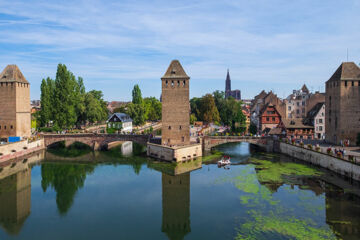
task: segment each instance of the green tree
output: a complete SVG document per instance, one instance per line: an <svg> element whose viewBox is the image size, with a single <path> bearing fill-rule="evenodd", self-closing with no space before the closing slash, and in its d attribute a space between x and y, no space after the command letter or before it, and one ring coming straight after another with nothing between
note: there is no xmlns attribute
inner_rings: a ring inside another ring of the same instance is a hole
<svg viewBox="0 0 360 240"><path fill-rule="evenodd" d="M193 112L190 116L190 124L194 124L197 120L197 119L194 113Z"/></svg>
<svg viewBox="0 0 360 240"><path fill-rule="evenodd" d="M200 113L201 119L206 122L208 123L212 123L214 122L216 123L220 121L219 113L217 108L215 104L214 98L211 94L207 94L201 98L200 107L201 105Z"/></svg>
<svg viewBox="0 0 360 240"><path fill-rule="evenodd" d="M249 132L254 135L257 134L257 126L255 124L251 123L249 127Z"/></svg>
<svg viewBox="0 0 360 240"><path fill-rule="evenodd" d="M107 116L108 116L107 111L106 104L102 97L103 95L101 91L99 91L93 90L85 94L85 98L86 118L88 122L93 123L106 120Z"/></svg>
<svg viewBox="0 0 360 240"><path fill-rule="evenodd" d="M133 89L132 92L132 103L135 104L141 104L143 103L142 94L140 89L138 85L136 84Z"/></svg>
<svg viewBox="0 0 360 240"><path fill-rule="evenodd" d="M155 121L160 120L162 115L162 107L161 102L154 97L150 97L148 98L144 98L144 103L146 111L145 118L146 120Z"/></svg>
<svg viewBox="0 0 360 240"><path fill-rule="evenodd" d="M40 126L43 127L47 126L52 116L52 112L51 95L51 90L47 83L48 82L44 79L43 78L41 85L41 94L40 98L41 104L40 119L39 117L40 122Z"/></svg>
<svg viewBox="0 0 360 240"><path fill-rule="evenodd" d="M127 114L132 118L134 126L135 125L141 125L145 123L145 108L143 104L136 104L130 103L128 106L127 110Z"/></svg>
<svg viewBox="0 0 360 240"><path fill-rule="evenodd" d="M56 126L63 128L69 128L73 127L77 120L77 117L75 107L76 95L74 90L77 84L74 75L69 71L68 71L66 66L62 64L59 64L57 70L55 82L55 92L54 96L55 100L55 107L56 105L55 111L54 118Z"/></svg>
<svg viewBox="0 0 360 240"><path fill-rule="evenodd" d="M201 98L197 98L195 97L191 99L190 102L191 113L194 114L197 119L202 121L203 120L200 115L201 103Z"/></svg>

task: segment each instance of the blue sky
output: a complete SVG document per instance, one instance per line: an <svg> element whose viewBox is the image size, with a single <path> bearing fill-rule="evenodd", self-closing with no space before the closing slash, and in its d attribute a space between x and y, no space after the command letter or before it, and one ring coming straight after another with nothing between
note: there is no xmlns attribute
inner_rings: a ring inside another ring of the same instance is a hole
<svg viewBox="0 0 360 240"><path fill-rule="evenodd" d="M160 78L164 73L172 59L179 59L187 73L191 78L191 97L200 96L218 89L223 90L225 86L226 69L230 69L233 89L240 89L244 98L251 98L263 89L275 91L280 97L286 96L294 89L298 89L305 82L311 90L324 90L324 84L340 64L347 59L347 47L349 51L349 61L360 62L360 0L252 0L158 1L107 1L85 0L62 1L0 0L0 68L4 69L7 64L17 64L31 84L31 99L39 99L41 79L48 76L55 78L57 63L64 63L77 76L83 76L88 91L94 89L103 90L106 100L130 100L133 84L139 84L144 96L160 96Z"/></svg>

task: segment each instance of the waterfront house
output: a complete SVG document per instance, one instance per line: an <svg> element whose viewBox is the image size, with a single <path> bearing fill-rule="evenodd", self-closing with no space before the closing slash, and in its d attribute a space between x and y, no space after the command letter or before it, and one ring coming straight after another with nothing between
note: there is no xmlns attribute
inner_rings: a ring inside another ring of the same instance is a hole
<svg viewBox="0 0 360 240"><path fill-rule="evenodd" d="M324 139L325 137L325 103L323 102L317 104L308 112L307 117L304 121L305 124L314 126L314 138L317 139Z"/></svg>
<svg viewBox="0 0 360 240"><path fill-rule="evenodd" d="M277 109L273 104L269 103L267 104L266 104L260 112L260 131L263 133L268 133L270 130L271 129L276 127L280 124L281 120L281 116Z"/></svg>
<svg viewBox="0 0 360 240"><path fill-rule="evenodd" d="M292 119L282 119L281 122L278 127L282 129L286 132L286 136L297 139L313 139L314 137L314 126L304 124L304 119L302 118L296 118Z"/></svg>

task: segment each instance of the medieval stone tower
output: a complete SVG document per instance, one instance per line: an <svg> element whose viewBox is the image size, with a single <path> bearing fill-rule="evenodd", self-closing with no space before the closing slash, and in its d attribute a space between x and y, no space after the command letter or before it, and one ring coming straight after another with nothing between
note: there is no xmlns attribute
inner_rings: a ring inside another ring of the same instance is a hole
<svg viewBox="0 0 360 240"><path fill-rule="evenodd" d="M351 146L356 144L357 135L360 131L360 109L359 105L360 101L360 68L354 62L343 62L332 76L326 83L326 96L325 103L326 109L325 120L325 133L326 141L332 143L339 144L341 140L350 140Z"/></svg>
<svg viewBox="0 0 360 240"><path fill-rule="evenodd" d="M181 145L190 145L190 125L189 112L190 108L189 101L189 81L190 77L186 74L183 68L178 60L173 60L167 70L164 76L161 78L162 82L162 145L172 146Z"/></svg>
<svg viewBox="0 0 360 240"><path fill-rule="evenodd" d="M15 65L8 65L3 71L0 75L0 138L7 138L10 136L14 136L29 137L31 134L31 126L30 103L30 85L21 72L19 68Z"/></svg>

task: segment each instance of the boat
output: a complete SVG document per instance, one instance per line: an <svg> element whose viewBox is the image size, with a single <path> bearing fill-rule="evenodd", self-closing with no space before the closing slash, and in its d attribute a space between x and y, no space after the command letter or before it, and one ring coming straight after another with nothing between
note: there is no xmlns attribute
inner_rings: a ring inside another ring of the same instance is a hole
<svg viewBox="0 0 360 240"><path fill-rule="evenodd" d="M218 166L222 166L229 165L231 164L230 157L228 156L223 156L222 159L217 162Z"/></svg>

